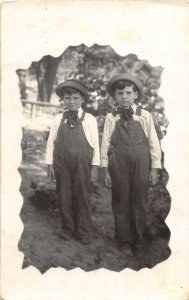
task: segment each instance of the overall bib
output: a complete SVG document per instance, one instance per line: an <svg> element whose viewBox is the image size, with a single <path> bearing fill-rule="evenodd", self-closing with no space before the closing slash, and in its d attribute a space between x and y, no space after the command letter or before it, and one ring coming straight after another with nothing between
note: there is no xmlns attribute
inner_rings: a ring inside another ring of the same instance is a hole
<svg viewBox="0 0 189 300"><path fill-rule="evenodd" d="M54 146L53 161L53 165L55 172L56 184L58 195L59 206L62 224L62 231L65 235L70 236L75 233L80 237L86 238L90 237L91 231L91 223L89 199L90 187L90 179L91 163L93 155L93 149L90 145L87 140L81 123L84 118L84 111L79 123L76 127L71 127L66 123L64 123L64 117L62 120L59 127L56 140Z"/></svg>
<svg viewBox="0 0 189 300"><path fill-rule="evenodd" d="M141 245L144 241L144 234L146 227L146 217L148 205L148 187L150 164L150 155L148 147L148 140L139 122L134 120L130 120L126 122L121 119L117 121L111 139L111 145L108 153L109 159L109 171L112 183L112 206L115 223L115 238L120 242L127 242ZM137 115L141 115L141 110L138 108L136 112Z"/></svg>

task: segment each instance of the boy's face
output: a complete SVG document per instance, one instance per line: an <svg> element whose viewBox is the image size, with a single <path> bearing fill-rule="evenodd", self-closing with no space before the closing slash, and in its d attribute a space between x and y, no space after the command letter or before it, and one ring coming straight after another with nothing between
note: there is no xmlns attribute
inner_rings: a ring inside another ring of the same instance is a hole
<svg viewBox="0 0 189 300"><path fill-rule="evenodd" d="M69 110L73 111L78 110L81 106L81 105L84 101L84 99L79 92L73 92L70 96L69 94L65 92L63 97L62 98L63 102L64 100L65 107Z"/></svg>
<svg viewBox="0 0 189 300"><path fill-rule="evenodd" d="M131 106L135 103L134 102L136 98L137 100L138 94L137 90L136 92L134 91L132 86L127 86L123 89L116 89L114 93L114 97L118 105L119 105L126 108Z"/></svg>

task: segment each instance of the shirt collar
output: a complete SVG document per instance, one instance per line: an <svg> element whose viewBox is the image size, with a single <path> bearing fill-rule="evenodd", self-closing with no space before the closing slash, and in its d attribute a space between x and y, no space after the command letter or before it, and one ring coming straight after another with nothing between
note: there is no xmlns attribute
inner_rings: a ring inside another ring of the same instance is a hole
<svg viewBox="0 0 189 300"><path fill-rule="evenodd" d="M78 110L78 117L81 118L83 111L84 110L80 107ZM63 110L66 111L67 111L67 109Z"/></svg>
<svg viewBox="0 0 189 300"><path fill-rule="evenodd" d="M80 107L78 110L78 117L81 118L83 111L84 110Z"/></svg>
<svg viewBox="0 0 189 300"><path fill-rule="evenodd" d="M136 104L134 104L131 106L134 112L135 115L136 113Z"/></svg>
<svg viewBox="0 0 189 300"><path fill-rule="evenodd" d="M136 113L136 105L134 104L131 106L134 112L135 115Z"/></svg>

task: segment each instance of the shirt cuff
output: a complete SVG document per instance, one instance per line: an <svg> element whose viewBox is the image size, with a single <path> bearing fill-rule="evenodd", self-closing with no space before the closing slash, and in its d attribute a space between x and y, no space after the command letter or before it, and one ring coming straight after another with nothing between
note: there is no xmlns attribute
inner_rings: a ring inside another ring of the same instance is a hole
<svg viewBox="0 0 189 300"><path fill-rule="evenodd" d="M162 166L161 161L157 160L152 160L151 164L151 168L160 168L161 170Z"/></svg>
<svg viewBox="0 0 189 300"><path fill-rule="evenodd" d="M100 167L108 167L108 160L103 160L102 158L101 162Z"/></svg>
<svg viewBox="0 0 189 300"><path fill-rule="evenodd" d="M99 167L100 164L99 163L95 163L95 162L91 164L91 166L95 166Z"/></svg>
<svg viewBox="0 0 189 300"><path fill-rule="evenodd" d="M46 159L45 160L45 164L52 165L53 165L53 161Z"/></svg>
<svg viewBox="0 0 189 300"><path fill-rule="evenodd" d="M91 163L91 165L98 166L100 165L100 160L96 159L98 158L94 159L94 157Z"/></svg>

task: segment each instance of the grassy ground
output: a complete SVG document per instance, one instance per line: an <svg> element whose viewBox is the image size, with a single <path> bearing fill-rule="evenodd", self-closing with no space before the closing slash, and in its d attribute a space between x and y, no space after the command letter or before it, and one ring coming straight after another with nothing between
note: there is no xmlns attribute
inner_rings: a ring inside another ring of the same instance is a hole
<svg viewBox="0 0 189 300"><path fill-rule="evenodd" d="M23 206L21 210L20 215L24 225L24 229L18 245L20 251L24 252L23 268L30 266L35 266L42 274L52 267L62 267L68 270L79 267L86 271L91 271L101 268L105 268L115 271L120 271L127 267L137 271L145 267L151 268L168 258L170 254L170 250L168 246L170 235L169 231L164 221L170 209L170 197L165 187L168 180L168 175L166 170L160 171L158 184L154 187L150 187L149 196L150 205L149 224L150 231L148 241L144 250L135 254L132 258L128 258L117 246L114 239L114 222L111 209L111 191L105 188L102 179L102 175L100 171L99 186L97 190L91 192L91 211L94 230L92 244L85 246L73 239L66 241L61 240L58 236L60 229L60 219L59 212L57 208L57 199L54 183L49 180L46 175L46 167L44 163L44 156L46 144L44 132L35 130L23 129L23 136L22 144L23 154L23 160L20 166L19 171L22 177L22 183L20 189L23 196Z"/></svg>

